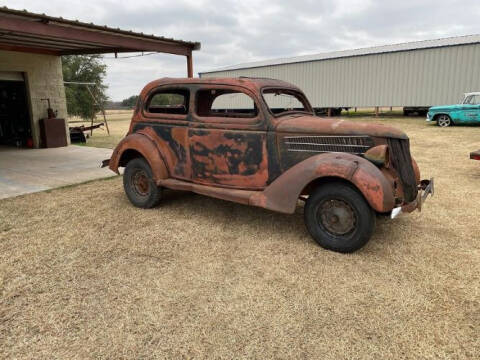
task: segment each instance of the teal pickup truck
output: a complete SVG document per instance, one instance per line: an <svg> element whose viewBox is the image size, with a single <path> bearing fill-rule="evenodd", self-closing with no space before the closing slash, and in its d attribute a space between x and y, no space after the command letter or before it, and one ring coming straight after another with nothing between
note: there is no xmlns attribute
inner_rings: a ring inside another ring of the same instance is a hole
<svg viewBox="0 0 480 360"><path fill-rule="evenodd" d="M465 93L464 101L460 104L455 105L435 106L430 108L428 112L426 121L433 121L437 122L437 125L441 127L447 127L452 125L469 124L480 124L480 92L473 92L469 93Z"/></svg>

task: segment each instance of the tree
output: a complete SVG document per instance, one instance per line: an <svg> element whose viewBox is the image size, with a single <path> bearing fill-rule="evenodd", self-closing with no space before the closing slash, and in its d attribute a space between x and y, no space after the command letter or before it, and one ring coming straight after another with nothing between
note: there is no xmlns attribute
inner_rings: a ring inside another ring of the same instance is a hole
<svg viewBox="0 0 480 360"><path fill-rule="evenodd" d="M100 108L104 106L108 98L105 92L107 87L103 82L106 72L106 65L102 63L100 55L71 55L62 57L63 79L67 82L84 82L95 83L95 86L89 86L99 104L95 105L91 95L85 85L66 85L65 89L67 104L67 110L69 115L74 115L79 116L85 119L89 119L93 118Z"/></svg>
<svg viewBox="0 0 480 360"><path fill-rule="evenodd" d="M128 98L123 100L122 100L121 104L123 107L134 108L136 105L138 99L138 95L133 95Z"/></svg>

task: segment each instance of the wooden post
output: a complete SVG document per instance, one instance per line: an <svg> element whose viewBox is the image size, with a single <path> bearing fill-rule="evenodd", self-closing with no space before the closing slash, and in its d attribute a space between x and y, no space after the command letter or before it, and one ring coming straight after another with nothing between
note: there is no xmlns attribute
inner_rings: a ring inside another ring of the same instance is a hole
<svg viewBox="0 0 480 360"><path fill-rule="evenodd" d="M377 105L375 108L375 115L378 119L379 115L379 108Z"/></svg>
<svg viewBox="0 0 480 360"><path fill-rule="evenodd" d="M108 124L105 111L103 107L102 107L101 111L103 115L104 120L108 135L110 135Z"/></svg>
<svg viewBox="0 0 480 360"><path fill-rule="evenodd" d="M354 110L355 114L357 111L357 107L355 107Z"/></svg>
<svg viewBox="0 0 480 360"><path fill-rule="evenodd" d="M188 78L193 78L193 67L192 54L191 52L186 56L187 58L187 74Z"/></svg>
<svg viewBox="0 0 480 360"><path fill-rule="evenodd" d="M330 117L331 117L331 115L332 111L330 110L333 110L329 107L327 111L327 116Z"/></svg>
<svg viewBox="0 0 480 360"><path fill-rule="evenodd" d="M108 135L110 135L108 124L105 113L104 106L97 102L97 101L95 97L88 84L87 83L86 87L93 100L93 108L95 104L96 105L99 106L100 109L103 115L104 120ZM96 119L96 115L95 112L91 120L91 126L93 127L94 119L95 117ZM91 130L91 137L93 134L93 128Z"/></svg>

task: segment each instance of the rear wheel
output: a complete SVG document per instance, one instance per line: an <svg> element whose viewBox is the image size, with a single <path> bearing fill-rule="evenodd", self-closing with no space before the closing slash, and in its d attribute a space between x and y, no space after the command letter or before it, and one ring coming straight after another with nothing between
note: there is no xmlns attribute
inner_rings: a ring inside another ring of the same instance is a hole
<svg viewBox="0 0 480 360"><path fill-rule="evenodd" d="M447 127L452 125L452 123L451 118L447 115L442 114L437 117L437 125L441 127Z"/></svg>
<svg viewBox="0 0 480 360"><path fill-rule="evenodd" d="M306 203L304 211L304 218L307 229L314 240L321 246L327 249L343 253L353 252L361 248L368 242L373 232L375 225L375 213L360 193L352 186L342 183L330 183L317 188L313 192L309 197Z"/></svg>
<svg viewBox="0 0 480 360"><path fill-rule="evenodd" d="M158 204L161 198L162 190L155 183L152 171L147 161L142 158L135 158L127 163L123 177L124 190L131 203L136 207L145 208L151 208Z"/></svg>

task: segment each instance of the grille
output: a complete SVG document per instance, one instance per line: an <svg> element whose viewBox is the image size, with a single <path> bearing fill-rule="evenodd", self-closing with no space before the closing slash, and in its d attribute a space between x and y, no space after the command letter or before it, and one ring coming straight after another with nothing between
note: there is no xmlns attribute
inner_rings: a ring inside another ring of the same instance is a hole
<svg viewBox="0 0 480 360"><path fill-rule="evenodd" d="M285 137L284 142L288 151L307 152L341 152L357 154L363 154L374 145L373 140L367 136L292 136L290 137Z"/></svg>
<svg viewBox="0 0 480 360"><path fill-rule="evenodd" d="M409 202L415 200L418 192L414 170L412 165L412 161L410 152L409 139L395 139L389 138L388 143L391 163L393 167L397 172L402 183L404 195L404 201Z"/></svg>

